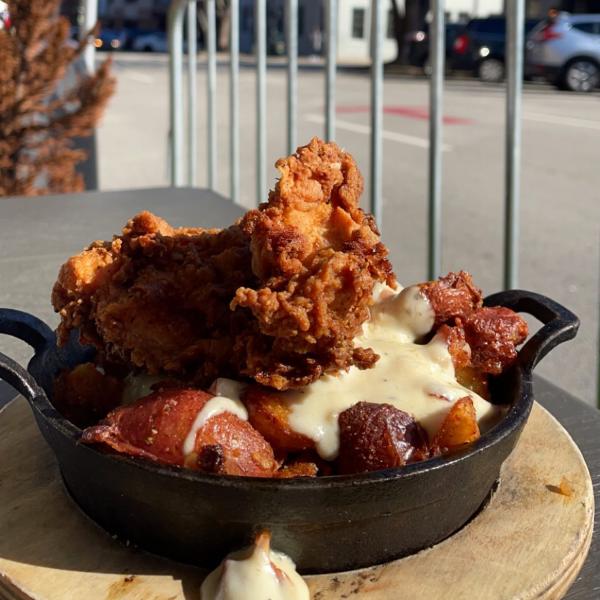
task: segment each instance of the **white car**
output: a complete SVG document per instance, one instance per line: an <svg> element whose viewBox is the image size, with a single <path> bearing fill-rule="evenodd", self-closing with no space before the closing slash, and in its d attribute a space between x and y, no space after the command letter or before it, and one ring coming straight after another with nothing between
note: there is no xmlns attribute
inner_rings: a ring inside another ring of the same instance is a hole
<svg viewBox="0 0 600 600"><path fill-rule="evenodd" d="M533 29L528 37L526 49L527 70L530 75L540 75L560 88L578 92L591 92L600 85L600 14L580 14L572 15L561 11L542 21Z"/></svg>

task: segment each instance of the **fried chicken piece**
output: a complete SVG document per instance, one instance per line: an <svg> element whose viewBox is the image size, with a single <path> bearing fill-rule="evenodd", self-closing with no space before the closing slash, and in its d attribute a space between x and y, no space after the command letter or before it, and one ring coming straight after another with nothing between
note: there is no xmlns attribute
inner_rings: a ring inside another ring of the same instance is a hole
<svg viewBox="0 0 600 600"><path fill-rule="evenodd" d="M197 431L188 452L186 446L187 437L192 434L195 420L212 395L202 391L186 389L162 389L128 406L122 406L109 413L104 422L84 430L81 440L85 443L100 444L127 455L145 458L168 465L185 466L192 469L225 474L264 477L271 477L278 467L271 447L250 424L231 413L223 412L210 417Z"/></svg>
<svg viewBox="0 0 600 600"><path fill-rule="evenodd" d="M294 155L276 163L282 176L266 202L226 230L175 228L147 211L135 216L112 242L95 242L81 254L68 260L62 267L52 295L53 307L60 313L59 342L64 344L71 329L80 329L81 342L95 344L104 359L153 374L160 373L204 386L217 377L250 377L267 386L283 389L306 385L325 373L333 373L354 365L368 369L378 358L371 349L355 347L353 341L367 317L375 282L395 283L385 246L381 243L373 220L358 207L363 181L351 156L334 144L314 139Z"/></svg>
<svg viewBox="0 0 600 600"><path fill-rule="evenodd" d="M333 143L323 143L315 138L294 155L275 163L282 176L267 202L241 219L240 227L251 237L252 269L262 283L258 288L243 287L237 290L232 306L250 309L265 337L258 341L255 336L241 337L237 349L244 347L249 358L246 373L261 383L279 389L310 383L324 373L335 372L353 365L365 368L372 366L377 357L372 351L354 347L353 339L368 316L375 282L395 283L385 246L381 242L373 219L362 211L358 205L363 186L362 178L352 157ZM273 354L278 357L278 365L272 359Z"/></svg>

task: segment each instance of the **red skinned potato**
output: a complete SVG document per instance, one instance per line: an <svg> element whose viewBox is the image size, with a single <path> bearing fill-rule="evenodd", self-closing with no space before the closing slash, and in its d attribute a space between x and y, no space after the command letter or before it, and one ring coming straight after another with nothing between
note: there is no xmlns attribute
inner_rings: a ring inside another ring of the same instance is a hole
<svg viewBox="0 0 600 600"><path fill-rule="evenodd" d="M411 416L391 405L365 402L360 402L339 414L340 444L338 461L339 473L348 474L379 470L391 467L397 467L429 457L427 446L427 435Z"/></svg>
<svg viewBox="0 0 600 600"><path fill-rule="evenodd" d="M242 396L242 401L247 409L250 423L271 445L279 453L298 452L315 448L314 441L304 435L292 430L288 421L290 409L287 403L279 394L259 385L250 385L245 390Z"/></svg>
<svg viewBox="0 0 600 600"><path fill-rule="evenodd" d="M474 367L489 374L499 374L514 362L517 356L516 346L522 343L528 335L528 326L522 317L510 309L503 307L483 307L474 312L465 319L463 325L466 339L471 349L471 362Z"/></svg>
<svg viewBox="0 0 600 600"><path fill-rule="evenodd" d="M274 458L272 448L252 426L231 413L220 413L208 419L196 433L193 451L186 456L184 452L184 444L200 411L213 396L200 390L184 389L161 389L127 406L122 406L109 413L103 422L84 431L81 440L85 443L101 444L123 454L150 459L160 463L225 474L270 477L278 466Z"/></svg>
<svg viewBox="0 0 600 600"><path fill-rule="evenodd" d="M119 379L105 374L98 370L93 363L82 363L70 371L62 371L55 380L52 400L55 407L64 417L79 427L84 427L96 422L107 415L109 411L113 409L120 404L123 390L123 382Z"/></svg>
<svg viewBox="0 0 600 600"><path fill-rule="evenodd" d="M480 433L476 417L476 412L471 398L467 396L458 400L451 408L449 412L446 416L434 438L432 445L436 453L445 453L459 448L475 441L480 437Z"/></svg>
<svg viewBox="0 0 600 600"><path fill-rule="evenodd" d="M211 417L199 431L196 438L195 451L197 455L195 460L191 457L186 457L186 466L208 472L231 475L262 477L273 477L278 466L271 446L252 425L229 412L224 412Z"/></svg>
<svg viewBox="0 0 600 600"><path fill-rule="evenodd" d="M446 322L452 321L456 318L463 318L482 306L482 292L473 282L470 274L464 271L457 273L451 272L435 281L431 281L420 285L420 290L428 299L435 314L435 328Z"/></svg>

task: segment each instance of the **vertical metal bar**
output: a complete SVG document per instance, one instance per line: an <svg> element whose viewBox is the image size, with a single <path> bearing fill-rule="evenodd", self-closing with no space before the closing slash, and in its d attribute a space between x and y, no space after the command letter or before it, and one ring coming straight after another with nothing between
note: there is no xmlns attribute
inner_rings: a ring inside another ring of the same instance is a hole
<svg viewBox="0 0 600 600"><path fill-rule="evenodd" d="M90 30L95 26L98 19L98 0L83 0L83 12L81 26L79 32L80 39L83 39ZM89 41L84 49L83 54L84 61L87 73L93 73L95 70L95 45Z"/></svg>
<svg viewBox="0 0 600 600"><path fill-rule="evenodd" d="M298 62L298 0L286 0L286 34L288 59L287 80L287 138L288 154L292 154L295 150L297 145L297 84Z"/></svg>
<svg viewBox="0 0 600 600"><path fill-rule="evenodd" d="M432 0L432 21L430 25L430 51L432 71L430 82L429 154L429 171L428 194L429 206L428 223L429 227L428 246L428 278L433 279L439 276L441 269L441 219L442 147L443 125L443 92L445 48L445 27L444 18L445 0Z"/></svg>
<svg viewBox="0 0 600 600"><path fill-rule="evenodd" d="M169 7L168 19L169 69L169 95L170 103L169 107L170 129L170 177L172 186L181 186L183 182L183 165L182 161L183 139L183 113L182 90L182 69L183 55L182 51L183 29L183 16L188 0L173 0Z"/></svg>
<svg viewBox="0 0 600 600"><path fill-rule="evenodd" d="M506 126L505 169L505 213L504 246L504 289L516 288L518 284L518 246L519 224L520 185L521 139L521 109L523 70L523 55L525 0L507 0L507 51Z"/></svg>
<svg viewBox="0 0 600 600"><path fill-rule="evenodd" d="M330 141L334 139L335 135L335 86L336 70L337 48L337 19L338 15L337 0L326 0L325 20L326 30L325 40L326 46L326 78L325 101L326 106L325 135L326 141Z"/></svg>
<svg viewBox="0 0 600 600"><path fill-rule="evenodd" d="M256 107L257 139L256 146L257 161L256 190L257 204L265 199L266 189L266 0L256 0L255 5L255 48L257 67Z"/></svg>
<svg viewBox="0 0 600 600"><path fill-rule="evenodd" d="M206 0L207 20L207 67L208 71L207 76L207 134L208 168L208 187L215 190L217 181L217 111L216 98L216 39L217 33L215 0Z"/></svg>
<svg viewBox="0 0 600 600"><path fill-rule="evenodd" d="M189 0L187 15L187 39L188 61L188 185L195 186L197 182L197 95L196 73L197 53L197 13L196 0Z"/></svg>
<svg viewBox="0 0 600 600"><path fill-rule="evenodd" d="M234 203L239 204L240 198L239 179L240 181L240 155L239 132L240 125L239 112L239 0L230 0L230 186L231 198Z"/></svg>
<svg viewBox="0 0 600 600"><path fill-rule="evenodd" d="M371 50L372 54L371 71L371 135L370 142L371 146L370 159L370 209L377 223L381 228L382 222L382 192L381 188L382 172L382 125L383 103L383 64L384 2L380 0L373 0L371 4Z"/></svg>

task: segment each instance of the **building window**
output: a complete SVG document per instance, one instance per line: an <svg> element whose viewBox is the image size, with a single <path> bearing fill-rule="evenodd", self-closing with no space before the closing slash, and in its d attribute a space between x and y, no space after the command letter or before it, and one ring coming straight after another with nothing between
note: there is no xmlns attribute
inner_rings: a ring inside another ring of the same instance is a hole
<svg viewBox="0 0 600 600"><path fill-rule="evenodd" d="M352 14L352 37L358 39L364 39L364 29L365 13L365 9L358 8L354 8Z"/></svg>
<svg viewBox="0 0 600 600"><path fill-rule="evenodd" d="M390 9L388 12L387 28L387 32L386 35L388 39L392 39L396 37L395 36L394 9Z"/></svg>

